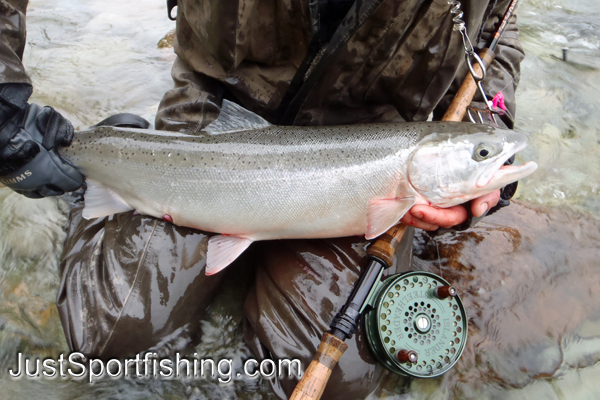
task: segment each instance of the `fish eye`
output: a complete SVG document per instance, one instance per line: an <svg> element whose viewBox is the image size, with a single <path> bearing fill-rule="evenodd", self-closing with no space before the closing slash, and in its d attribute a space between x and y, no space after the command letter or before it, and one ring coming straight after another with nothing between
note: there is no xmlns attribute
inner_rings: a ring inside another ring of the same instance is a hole
<svg viewBox="0 0 600 400"><path fill-rule="evenodd" d="M494 149L489 145L483 143L479 143L476 147L473 154L473 160L478 161L482 161L494 155Z"/></svg>

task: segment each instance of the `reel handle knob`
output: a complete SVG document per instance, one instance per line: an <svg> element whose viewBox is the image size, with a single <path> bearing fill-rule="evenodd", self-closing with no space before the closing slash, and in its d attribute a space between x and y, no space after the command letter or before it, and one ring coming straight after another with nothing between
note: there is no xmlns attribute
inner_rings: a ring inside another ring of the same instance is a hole
<svg viewBox="0 0 600 400"><path fill-rule="evenodd" d="M401 363L405 363L409 362L413 364L418 362L418 356L416 352L411 350L410 351L403 349L398 352L398 359Z"/></svg>
<svg viewBox="0 0 600 400"><path fill-rule="evenodd" d="M449 297L454 297L458 294L455 288L451 286L441 286L437 288L435 292L436 296L440 299L445 299Z"/></svg>

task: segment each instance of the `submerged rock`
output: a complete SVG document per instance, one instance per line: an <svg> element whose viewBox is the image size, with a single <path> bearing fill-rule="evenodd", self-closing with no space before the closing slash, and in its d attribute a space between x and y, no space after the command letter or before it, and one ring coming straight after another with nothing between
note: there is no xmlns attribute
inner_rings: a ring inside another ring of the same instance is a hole
<svg viewBox="0 0 600 400"><path fill-rule="evenodd" d="M422 231L415 238L414 268L441 275L458 289L469 317L469 336L464 354L456 367L442 377L431 379L406 379L388 375L382 385L369 399L447 399L600 398L600 254L600 222L587 215L562 208L543 207L515 202L510 206L485 219L472 229L462 232L452 232L432 237ZM5 370L13 365L16 350L43 357L65 351L66 347L54 303L57 281L56 259L62 243L64 216L52 203L47 210L38 203L32 208L26 201L12 202L12 196L2 196L4 227L1 231L4 266L2 273L4 302L0 315L2 351L0 365ZM205 341L194 350L203 357L234 359L237 366L250 355L241 338L241 310L247 290L241 290L240 277L222 290L202 324ZM205 398L209 394L234 398L276 398L265 381L252 381L245 379L224 387L213 380L155 382L142 388L159 387L176 397ZM50 380L40 382L43 392L56 391L58 398L65 398L80 386L66 382L58 384ZM139 389L139 382L104 382L103 390L132 392ZM11 394L37 390L27 380L15 381L3 379ZM21 226L37 226L34 237L17 232ZM86 393L93 397L99 386L86 386ZM229 332L227 343L223 343L224 331ZM34 240L39 246L29 246L29 240ZM37 248L37 253L26 253Z"/></svg>
<svg viewBox="0 0 600 400"><path fill-rule="evenodd" d="M55 303L56 291L58 284L58 260L65 234L66 214L66 205L55 198L36 200L28 199L7 189L0 189L0 372L0 377L6 375L6 371L13 366L17 350L29 354L35 354L41 357L56 356L66 346Z"/></svg>
<svg viewBox="0 0 600 400"><path fill-rule="evenodd" d="M160 40L157 44L158 49L167 48L172 48L175 36L175 31L174 29L170 31L162 38Z"/></svg>
<svg viewBox="0 0 600 400"><path fill-rule="evenodd" d="M600 359L600 222L585 214L558 208L551 208L516 202L484 220L468 231L447 233L433 238L425 233L417 234L414 268L441 275L458 289L469 317L469 338L462 358L455 368L444 376L430 382L413 382L414 398L434 398L423 394L436 386L436 398L482 399L487 398L557 398L577 392L589 399L600 397L600 369L596 365Z"/></svg>

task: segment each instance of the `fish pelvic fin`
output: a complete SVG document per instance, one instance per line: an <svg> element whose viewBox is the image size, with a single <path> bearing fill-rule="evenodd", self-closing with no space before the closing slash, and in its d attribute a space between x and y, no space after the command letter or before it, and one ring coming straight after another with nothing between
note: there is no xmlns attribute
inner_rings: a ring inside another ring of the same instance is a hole
<svg viewBox="0 0 600 400"><path fill-rule="evenodd" d="M233 262L240 254L246 250L253 241L253 240L247 238L232 236L226 236L218 235L210 238L208 244L208 249L206 267L206 275L212 275L219 272Z"/></svg>
<svg viewBox="0 0 600 400"><path fill-rule="evenodd" d="M100 218L110 215L134 210L120 196L110 189L99 183L89 179L86 181L87 185L87 189L84 196L85 206L82 212L82 216L86 219Z"/></svg>
<svg viewBox="0 0 600 400"><path fill-rule="evenodd" d="M411 207L416 204L416 197L407 197L403 198L383 199L369 200L367 211L367 231L365 235L366 239L370 240L379 236L398 223L398 222Z"/></svg>
<svg viewBox="0 0 600 400"><path fill-rule="evenodd" d="M252 130L260 129L272 126L269 122L256 114L244 108L237 104L227 100L223 100L221 111L217 119L204 128L204 131L212 135L224 134L229 133Z"/></svg>

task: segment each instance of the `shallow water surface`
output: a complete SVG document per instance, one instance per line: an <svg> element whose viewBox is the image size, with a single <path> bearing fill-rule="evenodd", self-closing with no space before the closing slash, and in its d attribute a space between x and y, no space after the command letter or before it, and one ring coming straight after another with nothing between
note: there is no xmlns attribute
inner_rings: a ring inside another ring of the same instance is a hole
<svg viewBox="0 0 600 400"><path fill-rule="evenodd" d="M532 144L520 155L524 159L534 159L540 167L520 192L521 198L543 204L564 205L574 205L590 211L600 217L600 112L600 9L597 2L590 0L560 1L546 1L530 0L523 3L519 12L519 23L522 41L527 55L523 64L518 96L518 111L516 128L530 135ZM563 48L567 48L567 62L561 61Z"/></svg>
<svg viewBox="0 0 600 400"><path fill-rule="evenodd" d="M425 235L418 235L416 268L439 273L461 288L471 321L469 347L456 369L441 378L411 381L402 393L392 386L369 399L513 399L536 398L559 399L600 399L600 306L597 262L600 225L589 214L600 216L600 112L600 11L596 0L526 0L519 8L519 24L527 56L521 70L516 129L530 134L532 144L518 157L538 162L540 169L520 186L519 200L555 207L550 209L520 205L503 218L495 215L471 232L432 239ZM116 112L135 112L152 121L162 94L172 86L169 70L174 58L171 48L157 48L157 43L175 24L167 19L164 0L115 1L32 0L29 7L28 44L24 61L33 80L35 91L32 101L57 107L81 130ZM127 399L251 399L274 398L266 381L240 380L226 386L213 381L102 380L92 385L76 381L10 379L6 371L13 366L17 351L42 358L68 351L55 307L58 278L58 259L65 234L66 206L56 199L29 200L0 189L0 399L63 399L96 398ZM241 338L242 300L234 283L223 290L203 322L203 341L195 351L204 357L235 359L236 364L251 356ZM569 63L559 60L567 46Z"/></svg>

